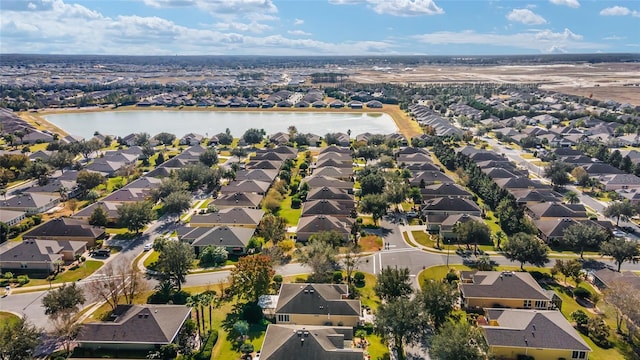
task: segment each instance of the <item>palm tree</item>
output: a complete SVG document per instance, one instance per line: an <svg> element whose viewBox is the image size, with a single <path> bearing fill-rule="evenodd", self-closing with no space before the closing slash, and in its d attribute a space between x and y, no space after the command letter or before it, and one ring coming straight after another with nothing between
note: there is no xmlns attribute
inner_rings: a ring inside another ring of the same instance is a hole
<svg viewBox="0 0 640 360"><path fill-rule="evenodd" d="M580 202L580 199L577 193L573 191L568 191L565 195L564 199L566 203L571 204L576 204Z"/></svg>
<svg viewBox="0 0 640 360"><path fill-rule="evenodd" d="M500 230L498 230L494 235L494 236L496 240L496 245L499 250L501 249L501 245L503 238L504 240L505 234Z"/></svg>
<svg viewBox="0 0 640 360"><path fill-rule="evenodd" d="M200 316L199 301L200 303L199 295L193 295L189 297L188 296L186 303L187 307L191 307L195 310L196 314L196 323L198 324L197 328L200 341L202 341L202 336L200 324Z"/></svg>

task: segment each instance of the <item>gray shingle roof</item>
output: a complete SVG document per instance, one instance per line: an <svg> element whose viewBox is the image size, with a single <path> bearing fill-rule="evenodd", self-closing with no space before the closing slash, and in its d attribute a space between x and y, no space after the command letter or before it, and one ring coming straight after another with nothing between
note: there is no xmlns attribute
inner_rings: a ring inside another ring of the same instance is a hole
<svg viewBox="0 0 640 360"><path fill-rule="evenodd" d="M283 283L281 287L276 308L276 313L293 314L314 314L325 315L327 314L345 316L360 316L360 300L346 299L348 292L347 286L342 284L313 284Z"/></svg>
<svg viewBox="0 0 640 360"><path fill-rule="evenodd" d="M88 237L97 239L105 234L105 228L94 226L83 220L70 218L55 218L29 231L22 236L25 238L36 238L59 237Z"/></svg>
<svg viewBox="0 0 640 360"><path fill-rule="evenodd" d="M182 325L190 315L191 308L181 305L119 305L114 313L118 314L114 321L109 321L94 323L90 323L83 325L77 339L78 343L122 343L167 344L173 341Z"/></svg>
<svg viewBox="0 0 640 360"><path fill-rule="evenodd" d="M363 360L363 349L350 347L353 336L353 328L346 327L313 326L270 324L267 329L261 352L261 360L283 360L294 359L317 360Z"/></svg>
<svg viewBox="0 0 640 360"><path fill-rule="evenodd" d="M259 209L254 209L239 207L235 207L231 208L222 209L215 213L211 213L203 215L195 215L191 218L191 222L201 224L205 223L214 224L226 224L233 227L236 224L243 225L248 224L257 226L261 220L264 214L264 211Z"/></svg>
<svg viewBox="0 0 640 360"><path fill-rule="evenodd" d="M214 200L212 203L217 206L227 206L250 207L257 207L262 199L262 195L251 193L236 192L234 193L225 194Z"/></svg>
<svg viewBox="0 0 640 360"><path fill-rule="evenodd" d="M560 349L580 351L591 351L591 349L559 311L553 310L530 310L508 309L487 309L487 317L489 321L497 321L499 326L482 326L488 346L501 346L542 349Z"/></svg>
<svg viewBox="0 0 640 360"><path fill-rule="evenodd" d="M478 271L476 272L464 272L463 277L472 279L473 283L460 283L460 290L465 298L492 298L515 299L544 300L551 300L550 295L544 291L531 275L525 272L512 272L504 273L497 271Z"/></svg>

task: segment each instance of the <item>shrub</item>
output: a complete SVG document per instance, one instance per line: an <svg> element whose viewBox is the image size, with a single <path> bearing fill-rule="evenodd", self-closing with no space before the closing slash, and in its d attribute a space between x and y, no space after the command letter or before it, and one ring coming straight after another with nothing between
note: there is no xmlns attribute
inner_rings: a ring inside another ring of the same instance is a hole
<svg viewBox="0 0 640 360"><path fill-rule="evenodd" d="M573 290L573 295L577 298L584 299L588 299L591 297L591 293L590 291L586 289L581 287L578 287Z"/></svg>
<svg viewBox="0 0 640 360"><path fill-rule="evenodd" d="M455 271L450 271L445 277L445 278L448 283L452 283L459 280L459 276L457 275Z"/></svg>
<svg viewBox="0 0 640 360"><path fill-rule="evenodd" d="M242 318L248 322L252 324L256 324L260 322L263 318L263 313L261 307L256 303L252 303L245 304L242 310Z"/></svg>
<svg viewBox="0 0 640 360"><path fill-rule="evenodd" d="M292 240L281 240L277 245L280 249L281 251L286 253L287 252L293 249L295 245L295 242Z"/></svg>
<svg viewBox="0 0 640 360"><path fill-rule="evenodd" d="M603 319L599 318L590 318L587 323L588 336L593 340L596 345L603 348L610 348L611 344L608 339L610 334L610 330L609 326L605 323Z"/></svg>
<svg viewBox="0 0 640 360"><path fill-rule="evenodd" d="M277 284L279 285L280 284L283 282L283 278L282 275L278 274L277 274L273 276L273 281Z"/></svg>
<svg viewBox="0 0 640 360"><path fill-rule="evenodd" d="M27 275L19 275L17 278L19 285L25 285L31 281Z"/></svg>
<svg viewBox="0 0 640 360"><path fill-rule="evenodd" d="M582 328L586 325L589 320L589 318L587 315L583 310L580 309L575 311L570 314L571 318L571 319L575 321L578 328Z"/></svg>
<svg viewBox="0 0 640 360"><path fill-rule="evenodd" d="M240 351L243 353L251 353L254 351L254 347L252 343L243 343L240 347Z"/></svg>
<svg viewBox="0 0 640 360"><path fill-rule="evenodd" d="M203 348L201 352L200 352L195 356L196 360L211 360L212 350L216 343L218 338L218 330L213 330L209 332L207 339Z"/></svg>
<svg viewBox="0 0 640 360"><path fill-rule="evenodd" d="M199 263L201 267L219 266L223 265L227 261L228 257L228 253L224 247L219 246L215 246L209 245L203 249L201 254Z"/></svg>
<svg viewBox="0 0 640 360"><path fill-rule="evenodd" d="M354 279L355 284L359 286L363 286L365 283L365 275L363 272L359 272L359 271L355 273L353 277Z"/></svg>
<svg viewBox="0 0 640 360"><path fill-rule="evenodd" d="M299 197L295 196L291 198L291 208L296 209L300 208L302 203L301 199Z"/></svg>
<svg viewBox="0 0 640 360"><path fill-rule="evenodd" d="M334 271L333 276L333 283L341 283L343 280L343 276L342 271L337 270L339 271Z"/></svg>

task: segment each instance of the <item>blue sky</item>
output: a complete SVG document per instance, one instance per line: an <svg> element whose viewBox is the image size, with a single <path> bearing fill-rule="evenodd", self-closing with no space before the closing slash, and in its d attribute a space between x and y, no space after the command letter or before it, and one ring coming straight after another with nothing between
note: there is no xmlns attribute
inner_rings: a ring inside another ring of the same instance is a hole
<svg viewBox="0 0 640 360"><path fill-rule="evenodd" d="M0 53L159 55L399 55L406 54L429 55L469 55L618 52L640 52L640 0L510 0L288 0L284 1L272 0L1 0L0 5Z"/></svg>

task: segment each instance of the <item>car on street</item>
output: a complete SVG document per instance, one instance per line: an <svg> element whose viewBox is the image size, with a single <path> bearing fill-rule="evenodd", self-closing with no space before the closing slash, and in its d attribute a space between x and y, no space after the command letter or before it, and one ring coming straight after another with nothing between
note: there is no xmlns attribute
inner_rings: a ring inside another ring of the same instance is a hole
<svg viewBox="0 0 640 360"><path fill-rule="evenodd" d="M613 230L612 233L614 237L626 237L628 234L620 230Z"/></svg>
<svg viewBox="0 0 640 360"><path fill-rule="evenodd" d="M153 247L153 243L146 243L143 248L144 251L148 251L152 249Z"/></svg>

